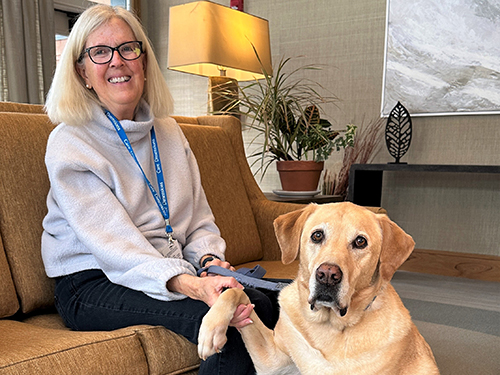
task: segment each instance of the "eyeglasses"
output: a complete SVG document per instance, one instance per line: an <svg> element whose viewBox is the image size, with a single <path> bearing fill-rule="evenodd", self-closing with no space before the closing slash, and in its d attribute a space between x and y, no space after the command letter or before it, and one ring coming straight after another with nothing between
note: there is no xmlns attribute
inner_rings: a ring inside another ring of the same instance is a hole
<svg viewBox="0 0 500 375"><path fill-rule="evenodd" d="M122 59L129 61L137 59L141 56L143 52L142 45L142 41L130 41L121 44L117 47L113 47L102 45L93 46L85 49L79 57L78 62L80 62L84 58L84 54L87 53L93 63L98 64L105 64L109 63L112 59L116 50Z"/></svg>

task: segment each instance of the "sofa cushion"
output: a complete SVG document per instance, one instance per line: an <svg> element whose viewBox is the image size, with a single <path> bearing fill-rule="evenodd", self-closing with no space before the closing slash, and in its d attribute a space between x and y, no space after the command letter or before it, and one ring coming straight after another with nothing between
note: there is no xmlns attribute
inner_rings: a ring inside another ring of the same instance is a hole
<svg viewBox="0 0 500 375"><path fill-rule="evenodd" d="M161 326L135 326L130 328L136 332L140 340L148 362L150 375L177 374L183 374L187 371L199 369L200 361L198 354L196 345L190 342L185 338L172 332Z"/></svg>
<svg viewBox="0 0 500 375"><path fill-rule="evenodd" d="M45 149L48 136L53 127L46 115L40 114L12 113L0 113L0 138L2 142L0 149L0 234L21 306L22 311L26 313L40 307L45 307L53 305L53 282L46 276L41 256L41 244L42 222L46 212L46 198L49 188L49 182L44 162Z"/></svg>
<svg viewBox="0 0 500 375"><path fill-rule="evenodd" d="M148 374L148 364L138 335L130 329L125 329L109 332L75 332L67 330L58 330L43 328L20 322L8 320L1 320L0 325L1 338L0 343L0 375L9 374L30 374L45 375L62 374L82 375L93 374L119 375L126 374Z"/></svg>
<svg viewBox="0 0 500 375"><path fill-rule="evenodd" d="M0 318L8 317L16 313L19 308L19 305L16 293L11 274L4 251L1 236L0 237L0 304Z"/></svg>
<svg viewBox="0 0 500 375"><path fill-rule="evenodd" d="M136 333L140 341L147 360L150 375L175 374L183 374L187 371L194 370L199 367L200 361L197 352L197 347L186 339L172 332L161 326L138 325L127 328ZM22 321L38 327L55 330L63 330L70 331L66 328L62 319L58 314L43 314L30 317Z"/></svg>
<svg viewBox="0 0 500 375"><path fill-rule="evenodd" d="M226 259L233 264L238 264L261 259L263 255L258 230L249 200L230 140L224 130L218 127L180 124L182 129L188 140L191 148L197 159L200 171L202 182L207 198L215 217L216 222L227 244Z"/></svg>

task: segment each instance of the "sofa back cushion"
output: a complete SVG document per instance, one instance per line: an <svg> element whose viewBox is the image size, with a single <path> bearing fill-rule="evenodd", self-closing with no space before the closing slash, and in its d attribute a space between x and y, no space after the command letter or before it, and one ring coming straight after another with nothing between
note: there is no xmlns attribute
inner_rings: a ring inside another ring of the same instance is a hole
<svg viewBox="0 0 500 375"><path fill-rule="evenodd" d="M0 234L7 259L20 303L22 312L27 313L36 309L53 305L53 282L46 276L41 256L41 244L42 222L46 212L46 198L49 188L49 182L44 162L45 149L48 136L53 127L47 116L42 114L14 113L0 113L0 139L2 143L0 150Z"/></svg>
<svg viewBox="0 0 500 375"><path fill-rule="evenodd" d="M6 102L0 101L0 112L13 112L34 113L43 114L45 113L44 108L44 106L39 104L30 104L11 102Z"/></svg>
<svg viewBox="0 0 500 375"><path fill-rule="evenodd" d="M182 129L188 140L191 148L197 159L203 186L209 203L214 214L216 222L227 245L226 256L227 260L235 265L261 259L263 255L259 234L250 203L236 159L235 152L227 135L220 127L214 126L181 124Z"/></svg>

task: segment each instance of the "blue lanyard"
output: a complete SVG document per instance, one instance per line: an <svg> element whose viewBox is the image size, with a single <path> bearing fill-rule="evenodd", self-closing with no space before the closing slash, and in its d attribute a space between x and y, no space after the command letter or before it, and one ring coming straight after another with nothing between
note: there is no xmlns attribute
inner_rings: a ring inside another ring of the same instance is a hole
<svg viewBox="0 0 500 375"><path fill-rule="evenodd" d="M146 182L165 221L167 237L171 244L173 241L173 230L170 224L169 216L169 210L165 186L163 173L154 126L151 129L151 142L157 180L161 197L160 197L147 177L138 160L127 136L118 119L110 112L106 110L105 113L106 115L113 125L123 143L138 166Z"/></svg>

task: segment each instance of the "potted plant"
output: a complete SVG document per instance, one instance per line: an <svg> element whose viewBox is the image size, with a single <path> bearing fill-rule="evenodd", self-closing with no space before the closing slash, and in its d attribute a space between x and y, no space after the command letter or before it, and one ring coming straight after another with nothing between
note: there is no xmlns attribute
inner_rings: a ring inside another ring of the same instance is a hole
<svg viewBox="0 0 500 375"><path fill-rule="evenodd" d="M285 68L292 58L282 58L272 76L262 68L264 79L253 81L246 85L239 85L237 98L232 100L226 108L226 112L232 112L245 117L249 127L258 132L252 143L260 140L262 147L249 157L259 157L253 162L260 164L257 172L265 173L272 162L276 162L283 190L300 191L316 190L324 163L333 151L349 145L352 141L355 128L340 131L331 129L331 123L321 117L322 105L337 102L335 95L324 96L319 93L326 91L319 83L300 77L300 73L306 70L318 70L317 66L307 65L296 68L287 74ZM297 168L305 173L305 177L291 177L291 171ZM341 137L341 132L347 132Z"/></svg>

